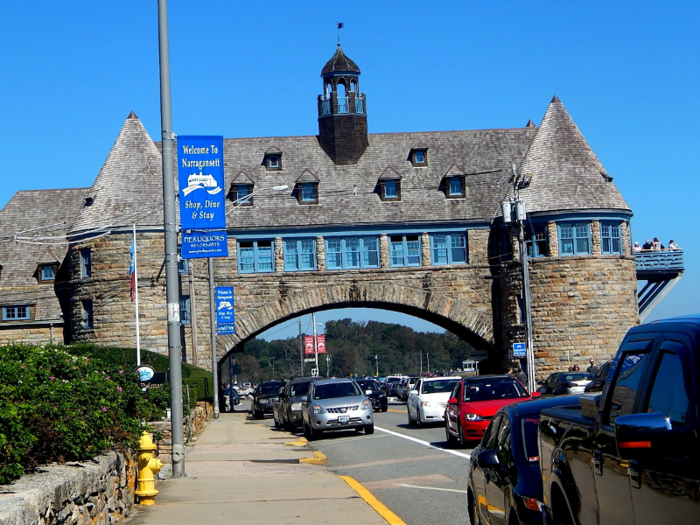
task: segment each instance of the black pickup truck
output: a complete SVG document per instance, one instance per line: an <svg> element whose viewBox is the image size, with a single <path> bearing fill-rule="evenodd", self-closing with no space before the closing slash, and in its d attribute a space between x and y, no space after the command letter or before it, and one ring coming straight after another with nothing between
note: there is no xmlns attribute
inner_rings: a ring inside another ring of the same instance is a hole
<svg viewBox="0 0 700 525"><path fill-rule="evenodd" d="M582 395L577 406L542 410L539 427L540 455L545 517L548 523L572 525L607 524L623 525L700 524L700 412L700 315L653 322L632 328L625 337L612 364L605 386L599 395Z"/></svg>

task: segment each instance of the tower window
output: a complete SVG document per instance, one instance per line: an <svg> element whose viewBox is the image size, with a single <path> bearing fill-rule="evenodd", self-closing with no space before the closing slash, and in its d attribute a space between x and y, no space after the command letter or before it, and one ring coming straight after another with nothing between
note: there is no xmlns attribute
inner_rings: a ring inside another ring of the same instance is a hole
<svg viewBox="0 0 700 525"><path fill-rule="evenodd" d="M93 300L81 300L83 312L83 328L90 329L88 328L93 328L94 324L93 307Z"/></svg>
<svg viewBox="0 0 700 525"><path fill-rule="evenodd" d="M427 150L423 149L414 149L411 156L411 160L414 167L423 167L427 166Z"/></svg>
<svg viewBox="0 0 700 525"><path fill-rule="evenodd" d="M84 249L80 250L81 264L81 278L91 278L91 251L88 247L88 249Z"/></svg>
<svg viewBox="0 0 700 525"><path fill-rule="evenodd" d="M310 239L293 239L285 240L284 249L284 267L285 271L316 270L316 240L312 238Z"/></svg>
<svg viewBox="0 0 700 525"><path fill-rule="evenodd" d="M386 201L397 200L401 200L401 181L396 179L388 179L386 180L380 181L380 196L381 200Z"/></svg>
<svg viewBox="0 0 700 525"><path fill-rule="evenodd" d="M421 266L421 244L419 235L408 235L404 236L390 236L390 263L392 267L417 266Z"/></svg>
<svg viewBox="0 0 700 525"><path fill-rule="evenodd" d="M274 272L273 241L269 240L260 241L251 241L245 242L243 241L238 243L238 269L239 273L267 272Z"/></svg>
<svg viewBox="0 0 700 525"><path fill-rule="evenodd" d="M601 240L601 250L603 254L622 254L622 243L620 222L602 221L600 222Z"/></svg>
<svg viewBox="0 0 700 525"><path fill-rule="evenodd" d="M533 258L540 257L546 257L548 254L548 246L546 224L528 224L526 223L524 228L525 244L526 242L528 256Z"/></svg>
<svg viewBox="0 0 700 525"><path fill-rule="evenodd" d="M591 253L590 232L590 222L564 222L558 224L560 249L559 251L561 256L572 255L587 255Z"/></svg>
<svg viewBox="0 0 700 525"><path fill-rule="evenodd" d="M466 237L464 233L458 232L452 233L438 233L430 235L432 254L432 265L458 264L463 264L467 262Z"/></svg>

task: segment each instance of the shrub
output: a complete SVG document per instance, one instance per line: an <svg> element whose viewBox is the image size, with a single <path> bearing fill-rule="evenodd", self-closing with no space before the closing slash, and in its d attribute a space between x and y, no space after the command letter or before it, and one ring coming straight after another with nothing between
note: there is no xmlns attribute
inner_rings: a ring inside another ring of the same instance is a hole
<svg viewBox="0 0 700 525"><path fill-rule="evenodd" d="M106 361L85 355L77 356L67 352L64 347L12 345L0 347L0 483L6 484L21 476L25 469L31 469L41 464L89 459L108 449L135 448L142 430L141 423L155 408L142 397L137 375L117 360Z"/></svg>

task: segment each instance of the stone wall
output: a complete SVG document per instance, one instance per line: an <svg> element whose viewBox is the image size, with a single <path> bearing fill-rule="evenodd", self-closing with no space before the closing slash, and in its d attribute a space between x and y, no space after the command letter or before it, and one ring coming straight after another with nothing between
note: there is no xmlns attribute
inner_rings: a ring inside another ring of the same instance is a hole
<svg viewBox="0 0 700 525"><path fill-rule="evenodd" d="M213 405L209 402L200 401L195 409L191 411L190 416L186 417L183 426L183 439L185 443L189 442L203 431L205 424L213 419L214 415ZM157 440L156 438L155 442L157 446L157 455L164 465L172 465L172 442L171 421L160 421L151 423L155 427Z"/></svg>
<svg viewBox="0 0 700 525"><path fill-rule="evenodd" d="M26 475L10 485L0 486L0 524L24 525L70 523L80 525L99 523L107 524L117 522L129 516L134 500L136 477L136 467L131 457L111 451L90 461L82 462L71 462L63 465L55 464L41 467L39 472Z"/></svg>
<svg viewBox="0 0 700 525"><path fill-rule="evenodd" d="M26 327L19 324L14 324L10 326L0 326L0 345L4 345L16 343L41 344L64 344L64 334L63 325L54 325L52 330L51 326L34 325L27 323Z"/></svg>

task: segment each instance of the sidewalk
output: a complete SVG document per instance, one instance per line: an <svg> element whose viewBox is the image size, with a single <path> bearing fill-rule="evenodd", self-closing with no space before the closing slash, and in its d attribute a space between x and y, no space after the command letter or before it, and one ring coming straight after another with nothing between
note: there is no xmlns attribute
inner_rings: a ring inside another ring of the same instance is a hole
<svg viewBox="0 0 700 525"><path fill-rule="evenodd" d="M130 525L163 523L196 525L237 524L334 524L353 522L369 525L383 525L402 522L393 520L389 510L387 520L375 510L342 478L333 474L323 465L300 463L301 458L318 462L318 456L295 435L272 428L253 420L246 420L247 412L234 413L222 413L219 420L209 423L196 442L187 448L185 464L186 478L157 481L158 495L154 506L135 506L131 517L123 522ZM296 446L284 445L293 442L300 443Z"/></svg>

